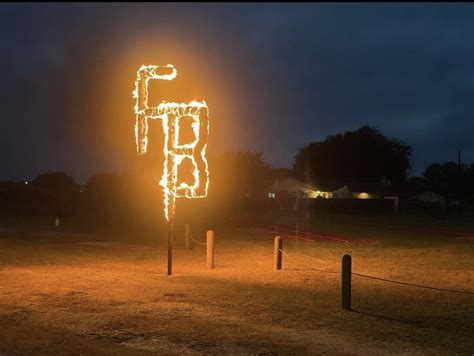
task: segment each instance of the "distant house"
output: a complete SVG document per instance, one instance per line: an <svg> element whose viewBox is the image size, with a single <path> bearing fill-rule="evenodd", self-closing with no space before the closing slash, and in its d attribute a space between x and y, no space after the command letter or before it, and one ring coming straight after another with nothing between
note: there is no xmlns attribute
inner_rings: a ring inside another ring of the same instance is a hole
<svg viewBox="0 0 474 356"><path fill-rule="evenodd" d="M332 198L347 199L383 199L385 194L384 190L382 186L378 184L368 183L349 183L333 191Z"/></svg>
<svg viewBox="0 0 474 356"><path fill-rule="evenodd" d="M344 186L340 188L333 191L332 194L332 198L339 199L353 199L357 198L357 194L353 193L348 187L349 186L345 185Z"/></svg>
<svg viewBox="0 0 474 356"><path fill-rule="evenodd" d="M330 199L383 199L385 194L383 185L370 183L349 183L345 185L341 185L336 183L326 183L316 186L299 181L293 178L287 178L280 181L276 181L267 191L267 196L270 198L316 198L320 197Z"/></svg>
<svg viewBox="0 0 474 356"><path fill-rule="evenodd" d="M323 191L312 185L304 183L292 178L287 178L280 181L276 181L267 191L267 196L270 198L316 198L320 197L327 198L332 198L332 192L328 191Z"/></svg>
<svg viewBox="0 0 474 356"><path fill-rule="evenodd" d="M426 191L422 193L415 196L414 198L419 201L426 203L436 203L444 205L445 203L445 199L443 196L433 192L429 191Z"/></svg>
<svg viewBox="0 0 474 356"><path fill-rule="evenodd" d="M386 195L386 188L382 184L366 183L349 183L341 186L341 184L336 182L328 182L315 185L304 183L293 178L289 178L279 181L277 181L267 189L266 193L268 198L275 200L280 209L285 210L297 211L301 206L301 199L285 199L288 198L305 198L314 199L318 198L342 200L338 202L334 201L335 205L331 203L328 207L333 206L346 207L355 206L352 202L343 200L361 200L359 199L389 200L393 201L393 211L398 214L399 196ZM382 206L379 204L362 204L362 202L356 202L362 207L371 207Z"/></svg>
<svg viewBox="0 0 474 356"><path fill-rule="evenodd" d="M446 210L448 201L445 197L439 194L430 191L426 191L422 193L414 196L410 200L412 208L418 209L422 208L426 208L428 206L432 206L430 207L436 206L444 213Z"/></svg>
<svg viewBox="0 0 474 356"><path fill-rule="evenodd" d="M390 193L387 186L382 183L366 182L349 182L347 184L351 191L355 193L358 199L383 199L386 195Z"/></svg>

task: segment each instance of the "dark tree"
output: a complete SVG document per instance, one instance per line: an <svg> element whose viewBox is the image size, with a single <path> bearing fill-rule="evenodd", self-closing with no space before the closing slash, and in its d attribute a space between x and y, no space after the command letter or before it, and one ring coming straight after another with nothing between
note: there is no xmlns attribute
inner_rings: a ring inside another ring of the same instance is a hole
<svg viewBox="0 0 474 356"><path fill-rule="evenodd" d="M268 179L267 181L270 185L274 183L278 180L280 181L285 179L291 177L293 174L292 170L287 168L270 168L269 172L268 173Z"/></svg>
<svg viewBox="0 0 474 356"><path fill-rule="evenodd" d="M415 176L413 177L409 177L404 183L401 188L401 193L409 195L413 195L422 193L423 191L427 190L427 181L426 179L422 177Z"/></svg>
<svg viewBox="0 0 474 356"><path fill-rule="evenodd" d="M219 195L225 195L232 199L250 197L262 197L264 193L266 186L270 184L269 179L270 166L264 160L261 152L229 152L221 155L210 160L211 184L210 193L216 192Z"/></svg>
<svg viewBox="0 0 474 356"><path fill-rule="evenodd" d="M447 162L442 164L436 163L432 164L426 168L423 174L427 182L425 187L429 190L441 194L461 198L471 195L473 194L474 177L473 166L470 167L466 165L459 165L454 162Z"/></svg>
<svg viewBox="0 0 474 356"><path fill-rule="evenodd" d="M59 216L71 214L74 209L80 190L80 185L75 182L73 178L62 172L41 174L31 181L29 185L34 189L37 199L41 200L43 205L52 213Z"/></svg>
<svg viewBox="0 0 474 356"><path fill-rule="evenodd" d="M82 205L82 214L91 218L95 224L102 225L106 225L110 227L131 227L135 226L150 227L155 227L163 223L163 199L162 190L157 181L149 178L128 174L120 174L104 173L92 176L87 183L83 194Z"/></svg>
<svg viewBox="0 0 474 356"><path fill-rule="evenodd" d="M88 181L85 187L85 192L89 199L105 202L106 201L114 205L118 199L122 196L123 188L126 184L126 179L123 175L108 173L103 173L92 176Z"/></svg>
<svg viewBox="0 0 474 356"><path fill-rule="evenodd" d="M314 183L327 182L338 182L344 184L348 182L385 183L396 190L407 177L410 167L411 147L397 139L387 137L374 127L364 126L356 130L329 136L322 142L315 142L301 148L293 163L293 172L297 178Z"/></svg>
<svg viewBox="0 0 474 356"><path fill-rule="evenodd" d="M57 172L53 173L48 173L42 174L37 177L29 183L35 188L56 197L63 197L68 198L72 195L77 194L80 190L80 186L75 182L73 178L62 172Z"/></svg>

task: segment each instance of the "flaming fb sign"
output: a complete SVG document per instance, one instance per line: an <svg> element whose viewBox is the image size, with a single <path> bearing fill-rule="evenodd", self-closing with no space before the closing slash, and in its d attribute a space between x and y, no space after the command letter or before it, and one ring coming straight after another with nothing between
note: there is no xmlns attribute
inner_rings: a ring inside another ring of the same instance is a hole
<svg viewBox="0 0 474 356"><path fill-rule="evenodd" d="M164 162L163 173L160 184L163 188L164 194L165 217L168 222L173 219L176 198L199 198L206 197L209 183L208 165L206 159L206 150L209 131L208 108L205 101L192 101L188 103L161 102L158 106L148 107L148 86L150 79L167 80L173 80L178 73L172 64L166 66L142 65L138 71L133 95L136 100L135 108L136 120L135 130L137 149L138 154L146 154L147 148L148 119L161 119L164 133ZM184 182L179 184L178 167L186 158L192 162L194 182L190 185ZM183 118L190 118L194 140L190 143L180 144L179 140L180 134L180 123Z"/></svg>

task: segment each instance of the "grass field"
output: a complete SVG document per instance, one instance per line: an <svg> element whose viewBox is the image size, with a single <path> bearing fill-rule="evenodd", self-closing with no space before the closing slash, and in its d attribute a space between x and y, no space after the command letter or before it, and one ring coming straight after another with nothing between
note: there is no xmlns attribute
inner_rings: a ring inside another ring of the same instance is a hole
<svg viewBox="0 0 474 356"><path fill-rule="evenodd" d="M283 271L273 271L273 240L248 229L225 226L216 227L216 270L206 270L205 247L196 244L191 252L184 249L182 227L178 223L173 277L165 276L166 246L161 239L146 238L129 233L92 235L45 231L41 222L30 223L20 230L11 222L3 224L11 229L0 230L0 354L52 354L56 355L75 354L252 354L256 355L285 354L345 354L349 355L410 354L452 354L471 355L474 351L474 295L436 291L389 283L353 276L353 312L341 311L340 290L340 259L346 252L353 256L353 272L422 285L474 292L474 241L376 227L357 222L389 222L373 217L326 216L312 219L306 226L328 232L369 238L374 242L366 244L284 242ZM204 231L195 227L193 236L204 241ZM416 221L417 226L439 226L428 221ZM402 225L414 224L409 218ZM453 223L449 228L463 225Z"/></svg>

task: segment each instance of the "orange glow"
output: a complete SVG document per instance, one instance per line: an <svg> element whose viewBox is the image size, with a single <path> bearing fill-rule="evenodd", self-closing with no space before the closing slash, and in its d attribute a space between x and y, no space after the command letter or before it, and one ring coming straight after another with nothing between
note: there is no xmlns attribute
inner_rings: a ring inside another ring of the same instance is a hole
<svg viewBox="0 0 474 356"><path fill-rule="evenodd" d="M147 150L148 119L161 119L164 133L164 154L165 158L162 177L160 183L164 193L165 217L168 222L174 213L176 198L184 197L189 199L207 197L209 178L208 164L206 158L207 139L209 134L208 108L206 102L194 100L188 103L163 102L154 107L148 107L148 84L150 79L173 80L178 73L172 64L166 66L148 66L142 65L138 71L133 96L136 100L135 109L136 118L135 133L138 154L145 154ZM178 166L187 158L192 161L194 182L190 185L184 182L178 184ZM191 125L194 136L194 142L179 145L180 120L187 117L192 119Z"/></svg>

